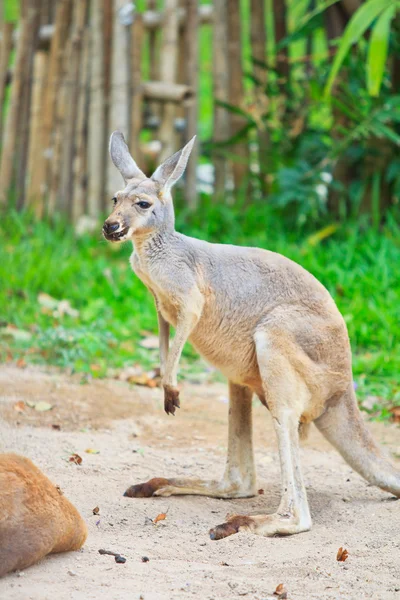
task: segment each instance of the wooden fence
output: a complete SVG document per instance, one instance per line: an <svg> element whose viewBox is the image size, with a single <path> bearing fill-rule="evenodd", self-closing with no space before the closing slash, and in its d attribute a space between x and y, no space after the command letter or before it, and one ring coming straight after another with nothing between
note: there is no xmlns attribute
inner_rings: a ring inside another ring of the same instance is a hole
<svg viewBox="0 0 400 600"><path fill-rule="evenodd" d="M164 0L162 10L156 10L157 0L149 0L141 13L127 0L21 0L18 23L2 22L0 46L0 136L1 146L0 169L0 205L13 200L19 208L30 206L39 217L59 210L75 221L84 213L97 218L108 205L109 198L123 186L120 177L108 158L108 139L112 130L119 129L125 134L135 160L149 173L154 165L174 152L197 132L199 103L199 69L204 68L200 61L199 44L200 27L213 27L213 59L212 70L214 99L240 105L243 98L243 83L241 59L241 29L238 0L219 0L212 5L193 0ZM247 144L242 142L234 149L244 160L230 164L224 156L214 155L215 192L224 193L228 172L237 187L245 176ZM229 138L242 126L241 118L215 103L213 111L213 140L217 142ZM255 1L251 28L253 56L265 57L265 31ZM190 207L197 204L196 171L199 149L198 144L185 177L185 194Z"/></svg>

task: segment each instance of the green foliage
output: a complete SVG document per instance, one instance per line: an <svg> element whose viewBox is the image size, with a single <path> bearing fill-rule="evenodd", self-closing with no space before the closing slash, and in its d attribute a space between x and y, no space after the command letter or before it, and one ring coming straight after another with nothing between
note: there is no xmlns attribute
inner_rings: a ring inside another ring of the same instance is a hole
<svg viewBox="0 0 400 600"><path fill-rule="evenodd" d="M0 236L0 302L2 308L0 330L0 360L24 358L27 362L54 364L98 377L135 362L147 367L156 366L158 361L157 351L144 349L140 344L141 337L157 330L156 317L152 298L128 266L131 244L116 246L104 242L99 235L76 238L72 228L59 221L51 225L33 222L29 215L10 213L3 215ZM400 261L400 229L394 217L389 216L387 224L379 230L354 223L341 227L333 226L316 231L290 229L271 207L257 203L228 209L222 205L205 199L202 211L191 215L183 210L182 201L177 202L177 228L187 234L202 237L211 241L259 246L280 252L298 262L313 273L332 293L347 323L354 353L354 372L360 400L376 395L375 407L368 404L368 410L376 417L388 417L388 407L400 402L398 375L400 368L400 340L398 328L398 308L400 304L400 272L395 267ZM46 293L58 300L66 299L80 312L78 316L55 316L41 305L38 298L40 293ZM182 362L181 372L184 377L195 377L206 368L196 360L194 351L187 344ZM4 335L6 322L30 334L21 338Z"/></svg>
<svg viewBox="0 0 400 600"><path fill-rule="evenodd" d="M352 45L358 42L372 23L376 20L372 33L369 46L367 68L368 76L367 80L369 93L374 96L378 96L383 77L388 48L391 23L395 15L396 9L400 9L400 2L392 0L367 0L353 15L339 43L338 50L331 69L325 91L328 96L331 92L333 83Z"/></svg>

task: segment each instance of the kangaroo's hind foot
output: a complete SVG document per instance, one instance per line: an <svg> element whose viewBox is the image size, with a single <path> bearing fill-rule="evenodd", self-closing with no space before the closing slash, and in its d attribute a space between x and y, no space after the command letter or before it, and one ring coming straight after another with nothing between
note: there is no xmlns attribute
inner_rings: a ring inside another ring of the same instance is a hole
<svg viewBox="0 0 400 600"><path fill-rule="evenodd" d="M227 461L224 475L220 481L182 478L155 478L143 483L134 485L126 490L124 496L139 498L155 496L188 495L201 495L220 498L237 498L250 497L256 495L256 480L252 440L252 393L248 388L234 384L230 382L229 387L229 418L228 451Z"/></svg>

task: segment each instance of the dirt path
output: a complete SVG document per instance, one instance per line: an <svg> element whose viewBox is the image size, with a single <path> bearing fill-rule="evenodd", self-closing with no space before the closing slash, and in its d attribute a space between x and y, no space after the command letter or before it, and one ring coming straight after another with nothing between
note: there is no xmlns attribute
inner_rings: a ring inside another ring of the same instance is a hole
<svg viewBox="0 0 400 600"><path fill-rule="evenodd" d="M252 499L222 500L197 497L179 497L132 500L121 495L128 486L154 476L188 476L217 477L222 471L226 449L227 391L224 385L184 385L181 410L174 419L163 414L160 390L134 387L114 381L99 381L80 386L78 378L29 368L21 369L4 365L0 370L0 451L16 451L29 457L63 490L88 523L89 537L81 552L52 556L22 573L9 575L0 582L0 598L6 600L76 600L138 600L198 598L211 600L245 598L260 600L269 598L279 583L285 583L290 600L360 600L366 598L377 600L400 600L400 504L385 493L369 486L350 469L314 428L302 451L303 468L314 522L313 531L289 538L265 538L242 533L214 543L208 537L209 528L225 520L226 513L273 512L279 501L279 466L272 426L267 411L256 401L255 409L256 458L260 487L266 492ZM400 456L400 428L373 423L371 427L376 437L393 457ZM55 406L51 411L40 413L29 407L20 414L13 406L20 401L45 401ZM118 551L128 559L125 565L117 565L111 557L97 554L100 548ZM349 558L344 564L335 561L339 546L348 548ZM78 452L84 460L80 467L65 460L71 452ZM166 510L168 519L155 526L147 520ZM97 517L91 513L96 505L101 509ZM86 454L88 448L98 450L99 454Z"/></svg>

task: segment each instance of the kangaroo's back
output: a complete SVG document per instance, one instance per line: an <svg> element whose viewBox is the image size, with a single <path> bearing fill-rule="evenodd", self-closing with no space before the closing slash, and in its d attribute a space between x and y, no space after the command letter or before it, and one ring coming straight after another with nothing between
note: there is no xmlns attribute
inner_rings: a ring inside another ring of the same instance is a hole
<svg viewBox="0 0 400 600"><path fill-rule="evenodd" d="M0 576L17 569L23 569L37 562L49 553L60 552L79 549L87 538L87 529L85 523L74 506L63 496L61 491L27 458L14 454L0 454Z"/></svg>

